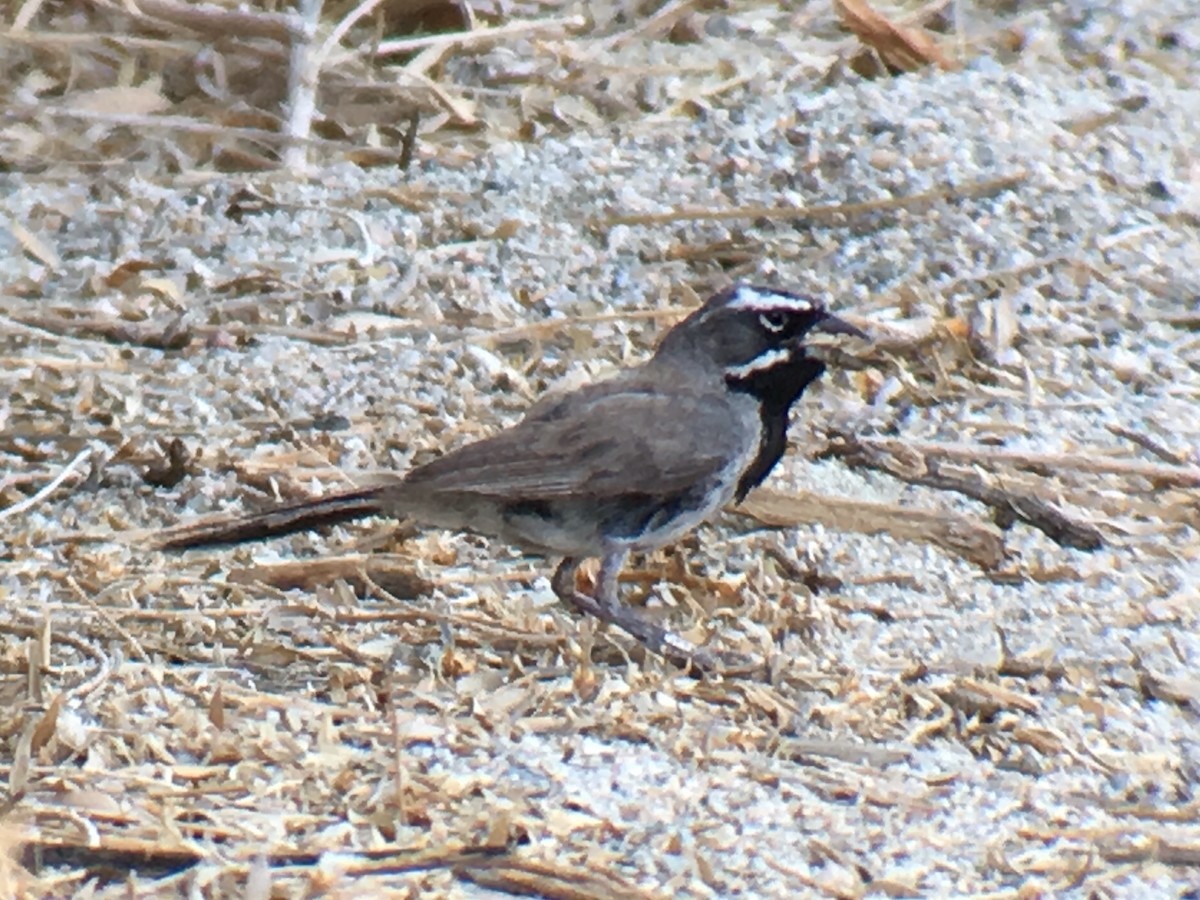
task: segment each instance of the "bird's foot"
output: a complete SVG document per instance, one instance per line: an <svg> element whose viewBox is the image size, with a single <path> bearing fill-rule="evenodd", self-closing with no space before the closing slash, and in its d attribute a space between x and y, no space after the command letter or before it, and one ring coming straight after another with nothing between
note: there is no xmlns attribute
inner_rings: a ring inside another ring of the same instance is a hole
<svg viewBox="0 0 1200 900"><path fill-rule="evenodd" d="M572 591L565 596L559 596L581 612L598 620L622 629L648 649L683 667L706 673L720 667L717 657L709 651L699 647L685 638L642 616L635 610L625 605L609 606L599 603L594 597L579 591Z"/></svg>
<svg viewBox="0 0 1200 900"><path fill-rule="evenodd" d="M569 561L560 566L553 579L552 585L556 595L581 613L622 629L650 650L679 665L699 671L712 671L719 662L713 654L681 636L646 618L614 597L604 600L576 589L575 584L576 563Z"/></svg>

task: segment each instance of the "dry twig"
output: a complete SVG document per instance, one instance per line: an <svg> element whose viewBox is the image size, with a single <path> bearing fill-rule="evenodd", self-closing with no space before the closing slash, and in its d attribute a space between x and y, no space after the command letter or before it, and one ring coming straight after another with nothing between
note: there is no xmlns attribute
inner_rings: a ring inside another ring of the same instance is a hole
<svg viewBox="0 0 1200 900"><path fill-rule="evenodd" d="M992 526L963 515L937 510L931 510L803 492L786 493L760 488L752 493L736 510L747 514L768 525L785 527L801 524L821 524L830 529L868 534L887 533L900 540L934 543L987 569L994 569L1003 562L1005 555L1003 536Z"/></svg>
<svg viewBox="0 0 1200 900"><path fill-rule="evenodd" d="M845 27L859 37L862 42L877 51L886 64L896 70L903 72L915 71L933 64L944 71L955 67L942 52L928 32L918 27L898 25L874 9L864 0L835 0L834 8Z"/></svg>
<svg viewBox="0 0 1200 900"><path fill-rule="evenodd" d="M1200 487L1200 466L1153 463L1142 460L1107 457L1097 448L1081 447L1070 453L1039 452L961 443L920 441L870 437L861 441L877 451L895 455L912 453L931 458L938 458L972 464L984 463L1003 464L1036 472L1052 470L1062 473L1104 474L1148 479L1157 485L1190 488ZM839 438L846 436L839 432L832 435Z"/></svg>
<svg viewBox="0 0 1200 900"><path fill-rule="evenodd" d="M428 594L433 588L433 584L418 574L411 561L383 554L354 554L341 556L289 561L275 564L265 564L231 570L226 579L231 583L245 585L259 583L268 584L280 590L298 589L308 591L343 579L359 592L365 593L374 588L381 587L400 600L409 599Z"/></svg>
<svg viewBox="0 0 1200 900"><path fill-rule="evenodd" d="M1040 498L1006 490L984 483L982 478L941 472L936 459L922 453L919 447L906 443L898 450L903 454L904 462L886 448L848 432L834 432L826 454L844 460L848 465L882 471L909 483L960 493L991 506L995 511L997 522L1003 529L1017 519L1037 528L1061 546L1094 551L1102 546L1103 540L1099 531L1090 524L1076 521Z"/></svg>
<svg viewBox="0 0 1200 900"><path fill-rule="evenodd" d="M283 156L283 164L297 176L307 172L306 148L304 142L309 137L316 108L316 96L320 78L323 53L315 45L324 0L299 0L297 17L291 27L288 81L287 119L284 131L289 140Z"/></svg>

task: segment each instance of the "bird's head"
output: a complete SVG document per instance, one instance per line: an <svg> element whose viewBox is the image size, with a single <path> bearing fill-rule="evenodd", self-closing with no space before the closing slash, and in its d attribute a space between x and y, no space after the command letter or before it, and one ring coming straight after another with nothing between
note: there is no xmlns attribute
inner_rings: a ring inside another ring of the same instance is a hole
<svg viewBox="0 0 1200 900"><path fill-rule="evenodd" d="M667 332L656 351L655 360L676 365L698 365L719 371L730 388L750 393L773 405L789 406L824 370L824 362L809 355L807 341L813 334L841 334L867 338L861 330L828 312L818 300L793 293L765 287L736 284L716 294Z"/></svg>

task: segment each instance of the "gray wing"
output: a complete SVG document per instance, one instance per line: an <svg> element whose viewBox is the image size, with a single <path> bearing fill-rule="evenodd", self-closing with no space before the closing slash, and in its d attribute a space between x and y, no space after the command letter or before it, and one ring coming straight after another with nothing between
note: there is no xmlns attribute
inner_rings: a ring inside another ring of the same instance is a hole
<svg viewBox="0 0 1200 900"><path fill-rule="evenodd" d="M668 393L648 385L631 384L619 389L603 382L558 398L548 398L533 407L520 423L496 435L451 452L408 473L405 486L430 491L537 500L571 496L607 497L633 493L677 492L713 476L739 455L747 438L745 427L726 404L685 391Z"/></svg>

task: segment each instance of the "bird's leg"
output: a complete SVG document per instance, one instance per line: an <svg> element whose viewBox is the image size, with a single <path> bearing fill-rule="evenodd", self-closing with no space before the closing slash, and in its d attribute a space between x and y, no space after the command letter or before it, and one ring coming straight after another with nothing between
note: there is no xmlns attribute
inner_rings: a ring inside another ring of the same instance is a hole
<svg viewBox="0 0 1200 900"><path fill-rule="evenodd" d="M696 647L693 643L646 619L635 610L620 601L618 579L628 555L627 549L609 550L603 557L593 596L576 590L575 577L581 558L566 557L554 573L551 586L558 597L581 612L607 623L620 627L652 651L683 665L694 665L699 669L710 669L716 664L712 655Z"/></svg>

